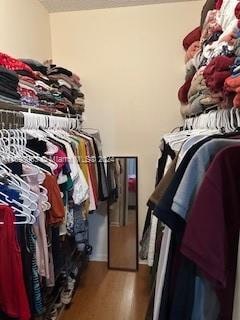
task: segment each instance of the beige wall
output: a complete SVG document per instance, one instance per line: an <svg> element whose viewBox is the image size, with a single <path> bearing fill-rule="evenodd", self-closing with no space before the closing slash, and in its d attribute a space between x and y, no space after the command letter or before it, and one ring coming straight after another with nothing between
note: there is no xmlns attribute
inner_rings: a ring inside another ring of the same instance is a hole
<svg viewBox="0 0 240 320"><path fill-rule="evenodd" d="M51 57L51 48L50 25L48 12L43 7L38 0L0 0L0 51L21 58L33 58L42 61Z"/></svg>
<svg viewBox="0 0 240 320"><path fill-rule="evenodd" d="M140 236L144 225L146 211L146 202L153 188L155 177L155 169L157 157L159 153L158 147L162 135L170 131L180 123L179 108L177 97L177 89L183 80L184 74L183 51L181 45L183 37L199 23L202 1L186 2L146 6L51 14L52 49L54 61L58 64L68 67L81 75L84 91L86 95L87 117L86 126L100 129L106 155L130 155L139 157L139 214ZM98 243L94 256L100 259L106 256L106 221L101 216L93 217L91 223L99 225L98 232L94 234L92 241Z"/></svg>

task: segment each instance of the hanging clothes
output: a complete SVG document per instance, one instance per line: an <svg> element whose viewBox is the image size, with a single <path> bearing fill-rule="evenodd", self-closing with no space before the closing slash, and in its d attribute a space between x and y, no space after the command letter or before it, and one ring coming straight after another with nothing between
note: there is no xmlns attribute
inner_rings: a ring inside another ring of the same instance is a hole
<svg viewBox="0 0 240 320"><path fill-rule="evenodd" d="M212 166L219 166L218 157L230 157L239 150L240 144L239 133L230 133L228 134L218 134L202 137L192 138L184 143L181 150L151 197L149 202L155 205L157 198L159 202L155 208L154 214L166 225L161 243L160 255L154 257L158 262L158 269L156 275L152 306L149 311L148 316L152 314L153 319L198 319L216 319L220 317L227 319L232 318L237 260L239 233L235 223L231 224L231 216L229 222L224 218L223 225L230 230L231 238L228 238L231 250L225 257L229 257L226 268L226 260L218 261L218 268L222 268L225 279L225 283L217 281L208 276L210 266L204 268L200 265L200 261L211 261L210 256L198 260L199 255L210 253L209 249L204 249L202 245L196 248L194 257L182 247L186 238L190 246L193 244L200 245L201 241L205 241L205 235L206 227L211 221L221 235L226 234L218 228L220 208L214 209L208 190L203 182L209 183L208 174ZM197 214L203 223L201 233L191 232L191 240L188 227L198 228L199 222L192 220L192 211L197 203L205 208L198 210ZM221 164L221 170L215 180L220 179L221 175L226 179L230 179L233 186L238 181L237 170L235 176L222 167L230 161L225 160ZM213 244L214 248L211 252L212 257L222 257L214 253L217 247L216 242L218 237L216 232L210 232L209 237L206 241ZM220 206L222 210L233 211L229 205L218 198L216 205ZM209 201L197 200L201 192L204 197L209 197ZM239 157L235 156L232 162L237 161ZM220 183L216 183L216 189L220 188ZM194 221L194 226L190 225L189 221ZM225 250L219 248L222 255ZM235 234L231 228L236 228ZM218 275L215 269L215 277ZM229 185L230 182L223 185Z"/></svg>
<svg viewBox="0 0 240 320"><path fill-rule="evenodd" d="M153 207L150 202L147 202L148 210L145 222L142 238L141 245L144 250L140 252L140 255L148 260L148 265L153 267L154 261L155 250L155 246L157 235L157 229L162 227L158 225L158 221L152 213ZM163 138L160 146L161 156L158 161L156 176L155 186L157 186L166 172L172 160L175 158L176 154L174 150L170 146ZM161 237L161 235L158 236Z"/></svg>
<svg viewBox="0 0 240 320"><path fill-rule="evenodd" d="M91 254L92 247L88 239L88 219L89 209L95 211L101 199L98 192L103 187L98 185L101 179L97 164L97 143L94 144L94 138L77 131L24 129L24 133L18 132L13 140L9 140L6 154L1 148L0 157L0 228L4 230L0 235L0 243L5 246L5 250L1 249L0 274L0 312L7 316L27 320L34 316L41 316L50 310L52 297L45 294L51 290L58 296L69 294L68 289L68 282L75 281L76 275L68 276L83 257ZM83 151L83 145L86 159L87 181L81 168ZM59 281L65 273L65 279L59 286ZM10 153L8 162L6 156L9 150L15 150ZM22 134L21 143L14 145ZM10 239L7 243L14 248L6 247L6 238ZM90 199L95 206L89 208ZM6 291L3 286L6 286L5 280L9 282ZM9 274L3 279L5 271ZM10 253L6 259L6 250ZM10 134L15 134L13 129ZM5 163L1 163L3 158Z"/></svg>
<svg viewBox="0 0 240 320"><path fill-rule="evenodd" d="M21 320L26 320L30 319L31 315L27 296L23 276L21 253L17 240L17 236L14 224L15 218L13 211L10 207L2 205L0 207L0 220L2 224L0 224L0 246L1 244L0 253L1 256L0 261L0 309L6 314L11 317L20 319Z"/></svg>

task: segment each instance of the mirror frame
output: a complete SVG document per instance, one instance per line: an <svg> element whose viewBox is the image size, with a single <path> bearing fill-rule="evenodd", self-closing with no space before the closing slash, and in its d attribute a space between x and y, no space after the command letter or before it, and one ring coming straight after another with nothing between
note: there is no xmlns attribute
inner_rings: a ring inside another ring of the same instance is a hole
<svg viewBox="0 0 240 320"><path fill-rule="evenodd" d="M111 267L110 264L110 218L109 211L110 213L109 206L109 201L107 201L107 212L108 218L107 216L108 230L108 241L107 239L108 247L108 269L111 270L115 270L131 272L137 272L139 269L139 216L138 218L139 212L139 194L138 196L139 189L138 185L139 181L138 168L138 157L136 156L109 156L108 159L113 159L117 158L124 159L132 158L136 160L136 175L137 179L136 190L136 268L131 268ZM107 176L108 174L108 169L107 171Z"/></svg>

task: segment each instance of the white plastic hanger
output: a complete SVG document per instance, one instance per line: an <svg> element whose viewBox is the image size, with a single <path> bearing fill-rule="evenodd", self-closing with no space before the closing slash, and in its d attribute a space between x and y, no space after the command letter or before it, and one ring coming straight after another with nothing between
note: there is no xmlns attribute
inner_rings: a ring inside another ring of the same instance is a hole
<svg viewBox="0 0 240 320"><path fill-rule="evenodd" d="M240 126L240 114L238 108L236 111L237 125L239 128Z"/></svg>
<svg viewBox="0 0 240 320"><path fill-rule="evenodd" d="M12 190L13 189L19 192L20 192L20 197L24 202L24 205L28 207L29 209L32 203L31 199L22 193L21 192L22 191L20 187L16 187L16 186L10 183L9 182L9 186L12 186ZM0 181L0 185L3 185L4 187L5 184L1 182Z"/></svg>
<svg viewBox="0 0 240 320"><path fill-rule="evenodd" d="M14 224L30 224L31 222L31 221L30 217L26 214L22 212L18 209L12 206L11 206L6 202L0 199L0 205L4 205L12 208L14 212L14 213L16 212L20 212L20 214L15 214L15 216L18 217L24 218L25 216L26 220L24 221L20 221L22 222L18 221L20 222L15 221ZM4 222L0 222L0 224L4 224Z"/></svg>
<svg viewBox="0 0 240 320"><path fill-rule="evenodd" d="M12 183L17 186L20 186L22 190L26 191L24 192L28 192L30 191L30 187L29 186L26 182L16 175L13 175L11 172L7 171L2 171L1 173L0 171L0 176L3 177L9 177L11 182ZM1 168L1 163L0 166Z"/></svg>
<svg viewBox="0 0 240 320"><path fill-rule="evenodd" d="M20 207L25 210L26 210L25 212L29 214L30 217L31 213L31 212L28 207L24 205L25 204L19 202L14 199L10 200L8 195L7 195L2 192L0 192L0 195L4 196L4 197L7 203L8 202L10 204L14 204Z"/></svg>
<svg viewBox="0 0 240 320"><path fill-rule="evenodd" d="M11 207L14 211L14 212L18 212L20 214L15 214L16 217L25 217L26 219L26 221L20 222L16 222L13 224L31 224L35 223L36 220L35 217L29 214L24 212L17 208L12 205L14 202L9 199L8 196L1 192L0 191L0 195L2 195L3 196L5 200L0 199L0 201L1 203ZM15 202L17 202L16 200Z"/></svg>

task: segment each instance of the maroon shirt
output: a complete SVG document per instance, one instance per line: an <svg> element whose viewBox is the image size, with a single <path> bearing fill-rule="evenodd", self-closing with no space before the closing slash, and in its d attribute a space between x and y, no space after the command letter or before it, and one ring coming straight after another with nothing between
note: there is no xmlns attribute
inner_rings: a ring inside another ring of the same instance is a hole
<svg viewBox="0 0 240 320"><path fill-rule="evenodd" d="M220 301L221 307L221 320L232 320L232 315L236 272L240 219L240 146L232 146L226 148L217 154L207 172L197 195L190 214L183 240L181 250L184 255L195 263L199 269L214 285Z"/></svg>

